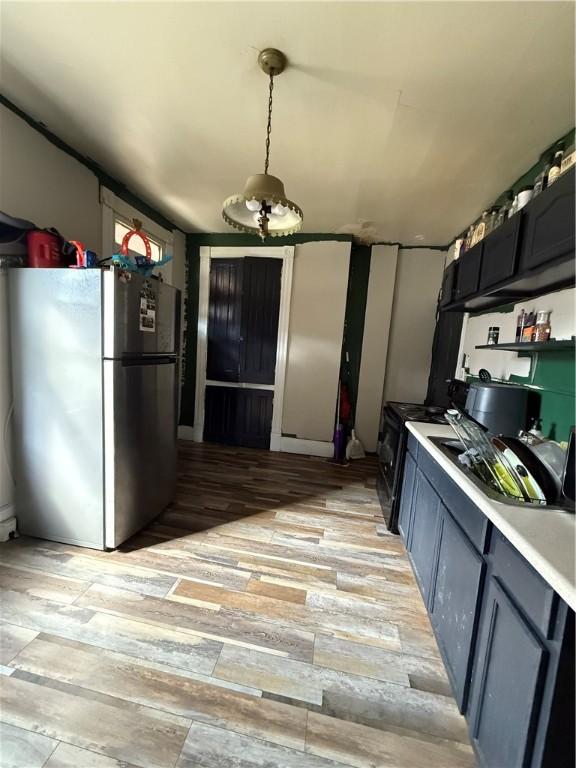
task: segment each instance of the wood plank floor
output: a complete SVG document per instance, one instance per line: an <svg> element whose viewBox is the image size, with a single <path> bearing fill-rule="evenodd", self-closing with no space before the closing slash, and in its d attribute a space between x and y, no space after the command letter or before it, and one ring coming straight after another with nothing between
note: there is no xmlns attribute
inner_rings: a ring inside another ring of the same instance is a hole
<svg viewBox="0 0 576 768"><path fill-rule="evenodd" d="M181 445L177 500L158 520L116 552L106 553L33 539L21 539L0 545L1 622L0 627L0 764L5 768L256 768L467 768L475 765L464 721L459 714L401 541L387 532L375 494L375 461L369 458L344 469L320 459L186 443Z"/></svg>

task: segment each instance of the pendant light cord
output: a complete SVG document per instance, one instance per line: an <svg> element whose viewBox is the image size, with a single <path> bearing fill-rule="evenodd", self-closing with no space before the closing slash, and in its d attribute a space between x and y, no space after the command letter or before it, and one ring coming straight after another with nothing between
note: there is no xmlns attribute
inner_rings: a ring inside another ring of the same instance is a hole
<svg viewBox="0 0 576 768"><path fill-rule="evenodd" d="M269 91L268 110L267 133L265 145L265 161L264 174L268 174L270 147L271 125L272 118L273 90L274 85L273 81L274 75L273 69L270 73Z"/></svg>

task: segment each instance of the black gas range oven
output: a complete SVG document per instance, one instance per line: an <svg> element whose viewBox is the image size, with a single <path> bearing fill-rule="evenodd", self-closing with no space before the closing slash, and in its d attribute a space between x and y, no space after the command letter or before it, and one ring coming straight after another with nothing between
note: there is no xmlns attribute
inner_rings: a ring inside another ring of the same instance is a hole
<svg viewBox="0 0 576 768"><path fill-rule="evenodd" d="M400 497L408 435L406 422L411 421L430 423L446 423L444 416L445 409L440 407L431 407L412 403L394 402L389 402L383 407L381 440L378 456L379 469L377 480L377 489L383 513L388 529L394 533L398 533L397 522L398 518Z"/></svg>

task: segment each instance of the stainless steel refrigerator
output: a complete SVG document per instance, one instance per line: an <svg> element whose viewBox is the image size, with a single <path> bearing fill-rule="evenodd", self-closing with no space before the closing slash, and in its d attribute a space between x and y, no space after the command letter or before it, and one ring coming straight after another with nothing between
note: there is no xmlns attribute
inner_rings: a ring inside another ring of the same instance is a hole
<svg viewBox="0 0 576 768"><path fill-rule="evenodd" d="M16 514L21 534L100 549L117 547L156 516L173 500L176 480L180 301L180 291L153 278L112 270L37 269L10 269L9 296L14 403L14 461Z"/></svg>

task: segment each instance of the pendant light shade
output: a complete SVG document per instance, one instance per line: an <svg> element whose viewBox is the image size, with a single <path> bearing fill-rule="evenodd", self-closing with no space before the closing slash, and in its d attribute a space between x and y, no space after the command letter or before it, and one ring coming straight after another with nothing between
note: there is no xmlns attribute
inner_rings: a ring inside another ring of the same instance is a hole
<svg viewBox="0 0 576 768"><path fill-rule="evenodd" d="M263 205L266 209L266 234L273 237L289 235L299 231L303 220L303 214L298 205L286 197L282 181L277 177L267 174L256 174L248 178L243 193L228 197L223 205L223 218L231 226L242 231L263 236L261 219Z"/></svg>
<svg viewBox="0 0 576 768"><path fill-rule="evenodd" d="M286 58L282 52L275 49L268 48L260 52L258 59L259 66L269 77L268 119L266 136L264 173L252 175L247 180L243 193L230 196L224 201L222 214L225 221L233 227L241 231L258 235L263 239L268 236L276 237L290 235L300 230L304 215L298 205L286 197L283 183L279 178L268 174L269 161L274 78L286 68Z"/></svg>

